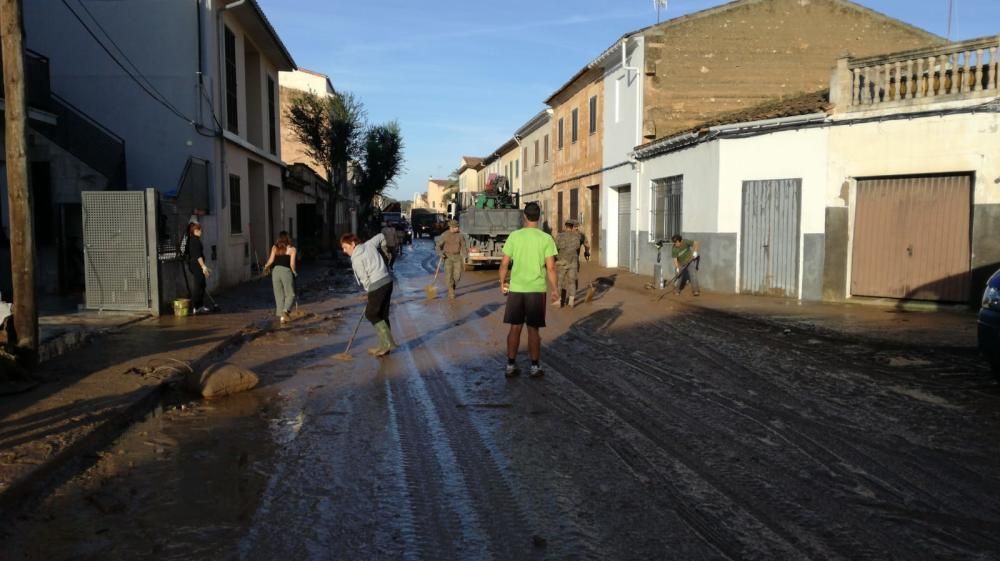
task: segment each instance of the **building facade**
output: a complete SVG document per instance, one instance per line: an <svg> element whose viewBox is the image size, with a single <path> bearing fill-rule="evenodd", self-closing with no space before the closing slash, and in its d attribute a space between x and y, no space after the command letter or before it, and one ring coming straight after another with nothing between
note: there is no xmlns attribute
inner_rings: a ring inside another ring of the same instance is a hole
<svg viewBox="0 0 1000 561"><path fill-rule="evenodd" d="M551 214L553 206L551 201L552 181L551 110L545 109L536 115L515 132L515 137L520 140L522 167L520 191L522 205L531 202L538 203L542 210L542 227L547 231L552 231Z"/></svg>
<svg viewBox="0 0 1000 561"><path fill-rule="evenodd" d="M216 273L209 278L210 286L233 284L251 278L253 264L265 258L274 233L274 193L280 193L284 166L280 157L281 136L278 115L278 71L292 71L296 65L255 0L250 0L228 9L216 3L142 2L136 3L102 2L83 5L31 2L24 4L27 47L46 53L50 60L52 89L125 141L129 162L125 184L128 189L155 187L172 205L174 215L167 218L172 239L178 240L190 214L199 214L210 266ZM127 54L116 63L105 50ZM152 45L170 45L170 48L148 48ZM179 269L163 275L177 277ZM178 279L164 278L164 285Z"/></svg>
<svg viewBox="0 0 1000 561"><path fill-rule="evenodd" d="M602 68L592 64L582 70L546 101L553 111L551 132L554 144L552 171L553 186L552 195L554 206L552 213L553 232L562 231L566 220L572 219L580 221L581 231L587 235L595 259L602 263L601 208L602 171L604 158L603 147L603 123L604 85Z"/></svg>

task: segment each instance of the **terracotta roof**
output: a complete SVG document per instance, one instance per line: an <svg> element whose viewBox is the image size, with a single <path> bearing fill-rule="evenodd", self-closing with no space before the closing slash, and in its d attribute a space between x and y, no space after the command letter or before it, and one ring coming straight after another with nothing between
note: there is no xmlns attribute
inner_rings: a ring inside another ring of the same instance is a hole
<svg viewBox="0 0 1000 561"><path fill-rule="evenodd" d="M807 115L818 113L829 113L833 106L829 98L829 89L820 91L773 99L754 106L717 115L692 127L642 145L637 147L636 151L646 150L667 143L682 136L695 134L704 136L712 127Z"/></svg>

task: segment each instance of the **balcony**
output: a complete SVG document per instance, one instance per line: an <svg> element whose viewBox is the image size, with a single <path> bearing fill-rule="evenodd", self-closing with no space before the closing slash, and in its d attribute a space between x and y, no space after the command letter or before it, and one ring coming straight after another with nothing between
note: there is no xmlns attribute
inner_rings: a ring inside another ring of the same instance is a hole
<svg viewBox="0 0 1000 561"><path fill-rule="evenodd" d="M1000 37L994 36L917 50L862 58L841 58L834 73L831 95L837 113L910 108L914 106L988 98L1000 95L998 88L998 57L1000 49Z"/></svg>

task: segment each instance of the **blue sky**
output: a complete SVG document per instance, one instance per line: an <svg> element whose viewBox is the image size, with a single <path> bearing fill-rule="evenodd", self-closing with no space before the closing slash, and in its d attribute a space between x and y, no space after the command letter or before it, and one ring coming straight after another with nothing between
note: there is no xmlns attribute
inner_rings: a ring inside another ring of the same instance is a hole
<svg viewBox="0 0 1000 561"><path fill-rule="evenodd" d="M428 176L444 177L457 166L462 155L486 155L503 143L518 127L543 108L544 99L583 66L623 34L656 22L652 0L508 0L502 2L442 0L403 1L399 0L258 0L300 67L328 74L336 88L353 91L362 98L373 122L399 119L406 142L406 169L390 196L406 200L425 188ZM943 36L947 33L947 0L860 0L861 4ZM1000 0L955 0L952 39L963 39L1000 33ZM665 19L721 4L724 0L670 0Z"/></svg>

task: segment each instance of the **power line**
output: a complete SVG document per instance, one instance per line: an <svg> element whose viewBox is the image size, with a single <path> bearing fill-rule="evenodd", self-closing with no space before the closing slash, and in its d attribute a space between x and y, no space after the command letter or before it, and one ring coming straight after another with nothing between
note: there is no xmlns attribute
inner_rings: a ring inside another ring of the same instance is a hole
<svg viewBox="0 0 1000 561"><path fill-rule="evenodd" d="M134 75L132 71L120 60L96 34L75 9L69 4L68 0L62 0L63 4L91 37L118 67L151 98L165 108L171 113L196 128L197 132L205 136L218 136L218 132L214 131L209 135L201 132L201 126L173 105L143 76L145 83ZM81 2L81 5L113 44L115 43ZM134 64L129 60L120 47L116 43L115 46L134 68ZM136 67L135 71L141 75Z"/></svg>

